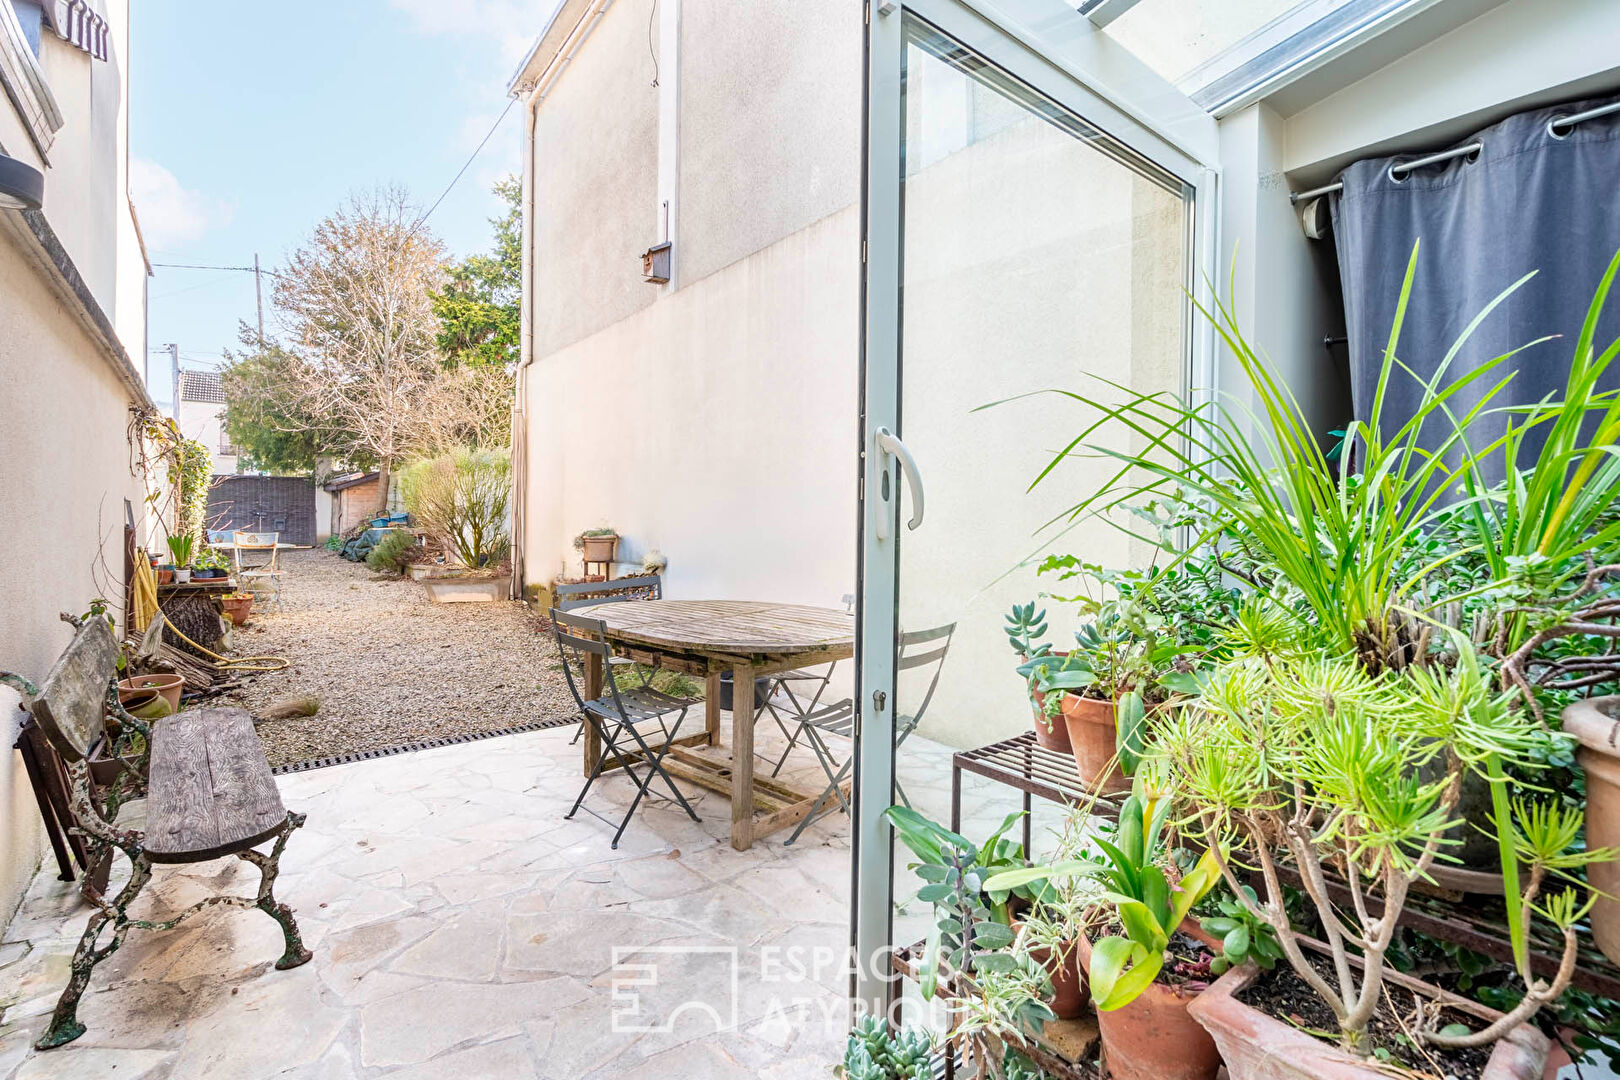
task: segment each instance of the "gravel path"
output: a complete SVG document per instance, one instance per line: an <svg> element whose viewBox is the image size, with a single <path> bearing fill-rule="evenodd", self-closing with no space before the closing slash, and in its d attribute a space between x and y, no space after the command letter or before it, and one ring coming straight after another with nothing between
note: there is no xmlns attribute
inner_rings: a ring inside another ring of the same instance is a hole
<svg viewBox="0 0 1620 1080"><path fill-rule="evenodd" d="M254 711L280 699L311 694L322 701L316 716L263 722L257 727L272 766L340 753L395 746L431 737L482 732L570 714L573 709L552 642L539 632L525 605L516 602L433 604L422 586L408 579L380 578L362 564L351 563L326 550L285 553L284 612L256 610L249 625L235 632L231 655L275 654L293 661L286 671L265 674L224 698Z"/></svg>

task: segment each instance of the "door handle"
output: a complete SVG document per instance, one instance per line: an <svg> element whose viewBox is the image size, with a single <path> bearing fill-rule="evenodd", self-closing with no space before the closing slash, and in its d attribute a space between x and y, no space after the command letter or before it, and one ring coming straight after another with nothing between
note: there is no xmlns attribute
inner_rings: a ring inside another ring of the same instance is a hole
<svg viewBox="0 0 1620 1080"><path fill-rule="evenodd" d="M898 460L912 496L912 514L907 524L909 529L916 530L924 520L925 494L919 471L912 455L903 442L885 427L879 427L874 434L875 443L880 455L880 473L886 475L890 455ZM877 538L885 541L888 537L888 523L891 517L890 492L884 489L882 495L885 506L877 521ZM898 500L897 486L892 496Z"/></svg>

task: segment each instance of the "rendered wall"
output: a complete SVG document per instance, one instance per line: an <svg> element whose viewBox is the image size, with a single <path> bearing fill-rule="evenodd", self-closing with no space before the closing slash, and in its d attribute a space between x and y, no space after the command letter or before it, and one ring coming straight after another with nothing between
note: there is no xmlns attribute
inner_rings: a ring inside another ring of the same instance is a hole
<svg viewBox="0 0 1620 1080"><path fill-rule="evenodd" d="M621 0L612 4L539 109L535 128L534 214L536 318L535 353L542 356L569 345L653 303L658 290L642 281L639 255L658 240L654 233L657 171L657 90L651 86L652 68L648 50L648 0Z"/></svg>
<svg viewBox="0 0 1620 1080"><path fill-rule="evenodd" d="M858 233L857 212L851 207L786 238L529 367L527 389L531 410L526 566L531 584L579 567L570 539L584 528L612 524L623 536L620 559L635 561L652 548L668 556L666 595L681 598L764 598L837 607L854 586Z"/></svg>
<svg viewBox="0 0 1620 1080"><path fill-rule="evenodd" d="M130 470L130 454L125 435L130 398L105 355L9 239L0 236L0 384L0 396L17 422L0 425L0 544L16 571L0 577L0 665L38 681L71 637L71 628L57 619L60 612L84 613L93 597L106 596L122 618L122 531L125 498L139 509L142 493ZM0 742L8 761L0 773L0 924L8 921L44 849L38 813L19 755L10 750L21 714L15 693L0 687Z"/></svg>
<svg viewBox="0 0 1620 1080"><path fill-rule="evenodd" d="M688 284L858 201L859 196L862 60L861 0L755 0L746 6L689 0L681 5L679 237L676 251L681 284Z"/></svg>

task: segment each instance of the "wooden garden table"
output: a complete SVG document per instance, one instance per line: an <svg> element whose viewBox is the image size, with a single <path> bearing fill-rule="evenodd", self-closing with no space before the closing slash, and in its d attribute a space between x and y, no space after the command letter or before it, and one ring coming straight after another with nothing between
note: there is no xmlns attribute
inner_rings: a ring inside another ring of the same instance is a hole
<svg viewBox="0 0 1620 1080"><path fill-rule="evenodd" d="M831 663L854 656L853 617L844 611L799 605L748 601L645 600L607 603L575 610L572 614L601 620L617 653L647 665L679 671L706 679L706 730L677 740L664 763L670 774L731 795L732 843L737 850L748 850L754 839L794 825L812 810L823 790L805 791L770 777L755 777L753 687L756 678L797 668ZM719 755L721 674L733 672L731 756ZM588 776L602 749L594 731L588 724L582 741L584 771ZM600 660L591 656L586 673L587 696L595 699L602 691L603 679Z"/></svg>

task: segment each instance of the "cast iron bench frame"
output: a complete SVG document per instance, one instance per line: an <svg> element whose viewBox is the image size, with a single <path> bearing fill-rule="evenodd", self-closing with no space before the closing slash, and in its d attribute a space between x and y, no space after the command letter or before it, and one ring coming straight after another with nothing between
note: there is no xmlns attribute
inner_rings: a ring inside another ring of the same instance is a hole
<svg viewBox="0 0 1620 1080"><path fill-rule="evenodd" d="M313 955L304 945L291 908L275 899L273 890L286 840L307 820L304 814L285 811L245 710L189 710L155 723L157 731L123 709L117 693L118 646L107 618L62 615L77 632L42 684L2 671L0 680L25 695L24 706L67 766L74 831L86 836L91 866L117 848L130 861L130 878L111 900L87 878L81 892L94 908L72 959L70 979L36 1048L43 1051L73 1041L86 1031L75 1012L95 966L119 949L130 929L168 931L204 909L218 905L262 910L279 924L286 949L274 966L282 971L305 964ZM206 897L172 918L159 921L131 918L127 911L152 877L152 864L202 862L233 855L259 868L260 884L254 897L227 895ZM113 757L139 760L103 792L100 804L93 792L87 757L106 733L107 714L117 718L122 729L112 742ZM147 798L147 830L139 831L114 825L121 802L142 795ZM229 811L231 830L220 829L220 811ZM97 945L108 923L114 928L106 946ZM274 840L268 855L254 848ZM210 760L209 750L221 754L221 761Z"/></svg>

